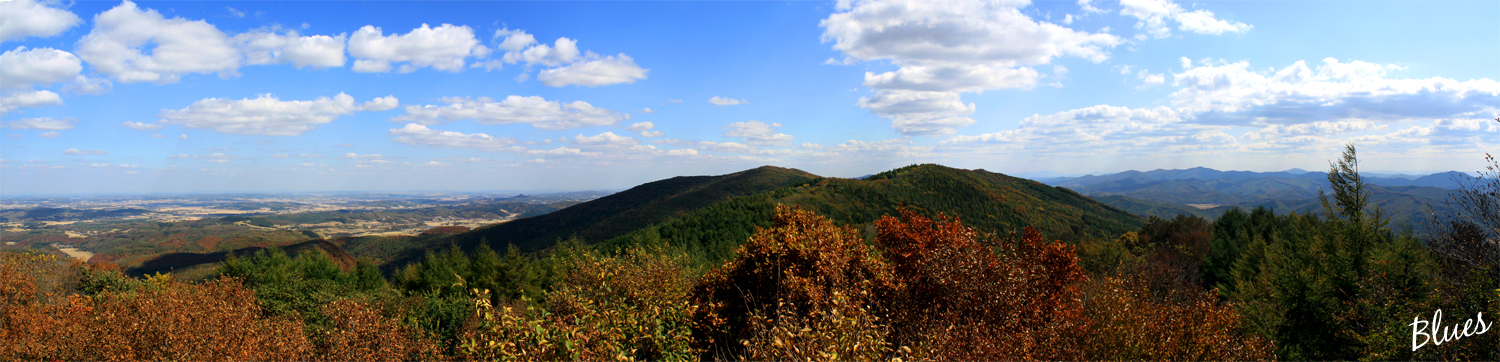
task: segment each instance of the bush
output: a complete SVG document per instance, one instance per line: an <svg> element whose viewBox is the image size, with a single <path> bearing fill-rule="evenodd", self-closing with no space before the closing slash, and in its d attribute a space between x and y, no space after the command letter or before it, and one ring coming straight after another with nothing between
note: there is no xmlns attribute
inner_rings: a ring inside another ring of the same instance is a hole
<svg viewBox="0 0 1500 362"><path fill-rule="evenodd" d="M666 251L659 244L629 249L616 256L610 257L568 246L553 255L565 273L541 303L533 303L526 298L495 308L486 289L474 289L476 327L464 334L460 350L464 357L485 360L684 360L691 359L697 354L691 345L689 290L692 282L686 274L684 254Z"/></svg>
<svg viewBox="0 0 1500 362"><path fill-rule="evenodd" d="M1079 342L1085 327L1079 289L1087 279L1072 248L1059 242L1047 243L1036 230L1028 227L1019 238L1013 234L1006 240L997 242L992 236L981 234L941 214L936 222L903 208L900 219L888 215L877 222L879 244L886 248L897 278L905 283L905 288L892 302L893 343L913 348L914 356L920 359L961 360L1074 359L1081 358Z"/></svg>
<svg viewBox="0 0 1500 362"><path fill-rule="evenodd" d="M878 329L881 321L878 317L887 313L887 302L900 290L890 265L862 240L860 233L851 227L835 227L831 221L808 211L777 205L773 228L759 230L737 250L737 257L705 275L693 289L692 300L697 309L693 312L695 344L703 351L702 359L717 359L753 356L758 359L782 359L792 357L794 353L780 354L776 349L778 328L801 335L834 337L841 328ZM797 340L802 351L837 351L841 359L870 360L879 358L887 352L886 344L879 332L853 335L864 339L851 344L835 339Z"/></svg>

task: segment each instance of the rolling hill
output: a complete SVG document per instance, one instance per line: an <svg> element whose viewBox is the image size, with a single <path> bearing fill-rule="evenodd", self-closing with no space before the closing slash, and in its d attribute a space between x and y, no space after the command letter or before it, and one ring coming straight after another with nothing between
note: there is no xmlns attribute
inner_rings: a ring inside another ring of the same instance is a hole
<svg viewBox="0 0 1500 362"><path fill-rule="evenodd" d="M587 242L599 242L715 204L730 199L802 184L814 180L817 176L800 170L766 166L731 174L716 176L683 176L647 183L621 192L546 214L482 228L436 240L437 245L455 244L471 249L483 241L500 250L511 244L527 252L548 247L560 239L577 237Z"/></svg>
<svg viewBox="0 0 1500 362"><path fill-rule="evenodd" d="M586 243L622 246L654 239L696 248L711 259L721 258L759 227L769 226L776 203L800 206L826 216L841 224L858 226L873 234L872 223L883 215L895 215L898 208L906 205L932 217L939 212L959 217L966 224L985 232L1003 233L1033 224L1049 238L1072 240L1089 237L1110 238L1138 228L1144 221L1138 216L1062 188L982 170L964 170L929 164L905 167L859 179L825 178L798 170L767 166L722 176L686 176L657 181L547 214L438 238L429 243L431 249L453 244L470 250L483 242L500 251L512 244L524 251L542 250L565 238L576 237ZM414 253L392 264L401 265L419 256Z"/></svg>

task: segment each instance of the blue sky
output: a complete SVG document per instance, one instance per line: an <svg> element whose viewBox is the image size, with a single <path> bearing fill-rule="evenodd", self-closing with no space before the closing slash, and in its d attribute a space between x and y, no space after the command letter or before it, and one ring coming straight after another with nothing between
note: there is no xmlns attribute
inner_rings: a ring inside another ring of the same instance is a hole
<svg viewBox="0 0 1500 362"><path fill-rule="evenodd" d="M397 2L145 2L0 0L0 194L191 192L560 190L617 189L679 175L721 174L763 165L794 167L825 176L856 177L916 162L1010 173L1096 173L1204 166L1224 170L1324 169L1347 142L1357 144L1364 170L1395 172L1475 171L1500 142L1500 27L1500 1L1027 1Z"/></svg>

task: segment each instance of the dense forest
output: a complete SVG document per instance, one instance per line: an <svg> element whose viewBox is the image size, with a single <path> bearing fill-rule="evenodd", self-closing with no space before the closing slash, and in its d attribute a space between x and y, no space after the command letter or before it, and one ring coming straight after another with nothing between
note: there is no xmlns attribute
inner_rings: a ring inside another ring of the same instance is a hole
<svg viewBox="0 0 1500 362"><path fill-rule="evenodd" d="M1449 204L1457 213L1427 221L1429 239L1391 227L1389 215L1371 201L1372 188L1359 175L1355 150L1350 145L1330 169L1320 212L1282 214L1266 208L1228 210L1213 220L1196 215L1142 219L1067 190L987 172L918 164L856 180L814 178L760 185L764 192L716 191L712 204L686 210L665 219L630 220L633 230L579 227L589 238L535 233L564 239L547 247L494 242L448 243L398 264L351 256L332 241L315 240L302 247L228 253L203 282L163 272L132 278L110 262L83 263L32 252L0 252L0 360L53 360L812 360L1500 360L1500 332L1486 334L1500 303L1500 163L1489 157L1490 171L1463 184ZM430 242L478 239L483 230L431 236ZM1484 332L1472 328L1479 313L1485 313ZM712 186L714 180L677 180Z"/></svg>

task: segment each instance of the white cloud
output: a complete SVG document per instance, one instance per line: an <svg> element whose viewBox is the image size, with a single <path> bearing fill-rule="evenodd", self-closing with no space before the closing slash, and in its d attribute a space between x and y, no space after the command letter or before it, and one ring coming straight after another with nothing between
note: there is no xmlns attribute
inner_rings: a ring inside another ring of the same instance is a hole
<svg viewBox="0 0 1500 362"><path fill-rule="evenodd" d="M822 38L836 42L833 48L860 60L890 59L901 65L961 65L984 64L996 66L1036 65L1049 63L1053 57L1074 56L1097 62L1108 58L1107 48L1119 44L1119 38L1108 34L1091 34L1032 19L1018 9L1030 4L1026 1L955 1L929 2L898 0L875 0L871 1L857 1L846 11L833 13L819 24L826 29Z"/></svg>
<svg viewBox="0 0 1500 362"><path fill-rule="evenodd" d="M626 128L626 129L630 131L637 132L649 130L655 127L652 122L639 122L633 124Z"/></svg>
<svg viewBox="0 0 1500 362"><path fill-rule="evenodd" d="M321 35L301 36L294 30L289 30L282 34L278 34L273 30L257 31L237 35L230 39L244 54L246 63L258 65L291 63L297 68L311 67L315 69L324 69L332 67L342 67L346 61L345 52L346 34L334 36Z"/></svg>
<svg viewBox="0 0 1500 362"><path fill-rule="evenodd" d="M753 120L745 122L734 122L729 125L729 131L724 133L724 137L733 137L744 138L745 143L758 146L769 145L789 145L794 136L775 132L777 128L784 126L779 123L772 123L768 124L763 122Z"/></svg>
<svg viewBox="0 0 1500 362"><path fill-rule="evenodd" d="M49 48L38 48L28 49L22 45L14 49L0 54L0 89L22 89L31 87L35 85L47 85L72 79L80 73L82 69L81 61L74 55L65 51Z"/></svg>
<svg viewBox="0 0 1500 362"><path fill-rule="evenodd" d="M1141 88L1145 88L1165 84L1165 75L1161 73L1152 74L1143 69L1136 74L1138 78L1143 81Z"/></svg>
<svg viewBox="0 0 1500 362"><path fill-rule="evenodd" d="M58 132L52 131L50 132L45 132L40 134L39 136L45 138L55 138L60 136L61 134Z"/></svg>
<svg viewBox="0 0 1500 362"><path fill-rule="evenodd" d="M156 130L166 126L166 124L162 123L155 123L151 124L140 122L130 121L121 123L121 127L122 126L136 130L147 131L152 130Z"/></svg>
<svg viewBox="0 0 1500 362"><path fill-rule="evenodd" d="M0 2L0 42L15 40L30 37L48 37L57 35L81 23L81 19L76 15L66 10L54 7L61 4L57 1L9 0Z"/></svg>
<svg viewBox="0 0 1500 362"><path fill-rule="evenodd" d="M5 126L12 129L20 129L39 130L54 131L74 129L75 120L69 119L60 119L43 117L37 118L28 118L7 122Z"/></svg>
<svg viewBox="0 0 1500 362"><path fill-rule="evenodd" d="M859 101L859 106L875 114L892 119L892 126L896 131L909 136L950 134L955 132L955 128L971 125L976 121L966 116L974 112L975 108L974 104L964 104L957 92L938 92L895 90L879 90L871 97L862 97Z"/></svg>
<svg viewBox="0 0 1500 362"><path fill-rule="evenodd" d="M512 30L504 28L496 31L493 37L495 39L505 38L496 48L510 52L518 52L529 46L537 43L533 35L521 30Z"/></svg>
<svg viewBox="0 0 1500 362"><path fill-rule="evenodd" d="M153 9L142 11L134 3L127 0L118 6L95 16L93 30L79 41L78 56L89 63L92 69L125 83L150 82L161 84L178 82L181 75L193 73L217 73L225 77L238 75L236 71L240 64L240 54L223 32L205 21L191 21L181 18L166 19ZM153 46L149 55L142 53L149 43Z"/></svg>
<svg viewBox="0 0 1500 362"><path fill-rule="evenodd" d="M496 138L484 133L464 134L459 132L434 130L420 124L410 123L401 128L389 130L389 132L395 142L411 145L426 146L437 148L448 148L473 149L487 151L505 151L516 152L524 150L524 147L516 146L516 140L512 138Z"/></svg>
<svg viewBox="0 0 1500 362"><path fill-rule="evenodd" d="M381 159L385 157L380 154L363 154L363 155L355 153L347 153L341 158L350 159Z"/></svg>
<svg viewBox="0 0 1500 362"><path fill-rule="evenodd" d="M577 41L564 37L556 39L552 47L545 44L535 44L519 52L512 51L503 55L503 60L507 63L513 63L523 62L529 65L538 64L553 67L571 63L579 59L582 55L576 45ZM501 46L515 46L512 44L502 43ZM531 37L528 33L525 37Z"/></svg>
<svg viewBox="0 0 1500 362"><path fill-rule="evenodd" d="M638 113L646 114L650 114L658 112L648 107L646 108L641 109L643 110L638 111Z"/></svg>
<svg viewBox="0 0 1500 362"><path fill-rule="evenodd" d="M1316 122L1286 125L1280 124L1272 124L1258 130L1246 134L1243 138L1250 140L1261 140L1300 136L1316 136L1323 137L1352 132L1374 130L1385 130L1388 126L1369 121L1316 121Z"/></svg>
<svg viewBox="0 0 1500 362"><path fill-rule="evenodd" d="M109 153L101 150L81 150L77 148L70 148L62 152L65 154L72 155L103 155Z"/></svg>
<svg viewBox="0 0 1500 362"><path fill-rule="evenodd" d="M1251 30L1253 26L1239 22L1228 21L1215 18L1214 14L1208 10L1186 11L1180 6L1170 0L1121 0L1121 15L1134 17L1139 19L1135 27L1157 38L1163 38L1171 35L1171 31L1167 25L1168 19L1179 24L1178 29L1198 34L1219 35L1226 32L1243 33Z"/></svg>
<svg viewBox="0 0 1500 362"><path fill-rule="evenodd" d="M636 65L632 58L622 53L616 56L610 56L598 59L578 62L562 67L543 70L538 74L537 79L547 86L558 87L573 85L592 87L619 84L629 84L641 79L645 79L649 69L644 69Z"/></svg>
<svg viewBox="0 0 1500 362"><path fill-rule="evenodd" d="M1097 105L1045 115L1033 115L1021 121L1017 129L972 136L956 136L940 143L944 145L989 144L994 149L1022 151L1030 155L1044 154L1089 155L1128 153L1186 152L1235 149L1239 146L1235 138L1225 133L1226 127L1195 124L1187 120L1184 114L1167 107L1159 107L1150 109Z"/></svg>
<svg viewBox="0 0 1500 362"><path fill-rule="evenodd" d="M611 149L620 148L628 148L638 145L639 141L630 137L617 135L612 132L607 131L593 136L576 135L571 141L573 145L578 146L592 148L607 148Z"/></svg>
<svg viewBox="0 0 1500 362"><path fill-rule="evenodd" d="M1385 74L1400 67L1358 61L1342 62L1328 57L1314 72L1302 60L1277 71L1251 72L1248 62L1229 63L1206 61L1173 75L1173 84L1181 89L1171 94L1172 104L1182 110L1196 114L1197 121L1204 123L1246 125L1250 124L1303 123L1321 120L1339 120L1350 119L1392 121L1426 118L1457 118L1478 113L1500 114L1500 82L1490 79L1459 81L1437 77L1422 79L1388 79Z"/></svg>
<svg viewBox="0 0 1500 362"><path fill-rule="evenodd" d="M561 130L589 126L603 126L612 125L630 118L629 114L592 106L588 102L578 101L567 103L555 101L548 101L538 96L510 96L499 102L483 97L476 99L453 97L442 99L449 104L442 106L433 105L407 106L405 115L390 119L396 122L414 122L427 125L450 121L471 119L483 124L503 124L526 123L538 128L549 130Z"/></svg>
<svg viewBox="0 0 1500 362"><path fill-rule="evenodd" d="M488 49L481 45L470 27L445 24L434 28L425 23L407 34L385 36L379 27L368 25L361 28L350 37L348 43L349 54L356 58L353 68L354 72L390 72L394 63L402 63L399 72L408 73L423 67L452 72L464 70L465 58L473 56L482 58L488 54Z"/></svg>
<svg viewBox="0 0 1500 362"><path fill-rule="evenodd" d="M108 79L87 77L83 75L78 75L69 83L63 87L64 91L80 94L84 94L95 95L107 93L112 90L112 84Z"/></svg>
<svg viewBox="0 0 1500 362"><path fill-rule="evenodd" d="M0 115L4 115L19 108L39 108L49 106L62 105L63 103L60 96L56 93L44 90L33 90L31 91L25 91L0 93Z"/></svg>
<svg viewBox="0 0 1500 362"><path fill-rule="evenodd" d="M727 106L745 104L750 102L742 99L735 99L717 96L709 98L708 102L717 106Z"/></svg>
<svg viewBox="0 0 1500 362"><path fill-rule="evenodd" d="M640 123L635 123L625 129L634 132L638 132L641 137L659 137L664 135L664 132L658 131L650 131L656 126L651 122L638 122Z"/></svg>
<svg viewBox="0 0 1500 362"><path fill-rule="evenodd" d="M875 89L964 92L982 92L986 90L1012 88L1030 88L1035 86L1039 73L1029 67L1015 68L990 64L972 65L930 66L904 66L896 71L877 74L866 71L864 86Z"/></svg>
<svg viewBox="0 0 1500 362"><path fill-rule="evenodd" d="M244 12L236 9L232 7L226 7L226 9L230 14L230 16L238 18L242 18L247 14Z"/></svg>
<svg viewBox="0 0 1500 362"><path fill-rule="evenodd" d="M374 99L363 104L356 104L352 96L341 93L333 98L321 97L311 101L282 101L269 94L252 99L235 100L210 98L198 101L187 107L179 110L164 110L161 114L162 122L169 124L178 124L188 128L210 128L219 133L280 136L295 136L311 130L317 125L331 122L341 116L358 111L372 111L387 110L396 106L397 100L391 96Z"/></svg>
<svg viewBox="0 0 1500 362"><path fill-rule="evenodd" d="M1120 38L1110 34L1081 32L1047 22L1038 22L1019 10L1031 4L1027 0L963 0L932 2L912 0L867 0L841 3L838 11L822 21L824 41L834 41L833 47L850 59L864 61L887 59L901 68L892 72L866 74L864 85L877 93L860 101L860 106L891 120L895 129L906 135L954 133L954 128L974 124L973 120L963 116L973 112L973 107L958 100L960 92L980 92L993 89L1030 88L1036 85L1038 73L1032 66L1049 64L1054 58L1068 56L1100 62L1110 57L1107 49L1122 43Z"/></svg>

